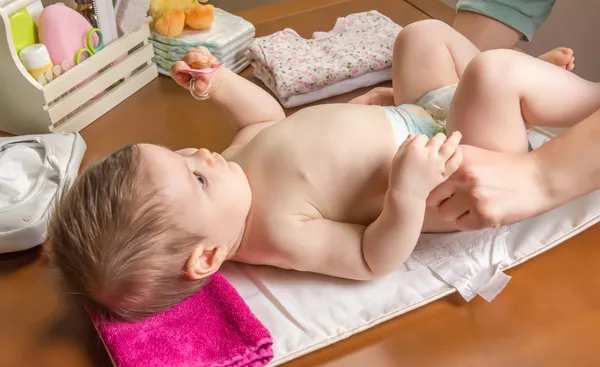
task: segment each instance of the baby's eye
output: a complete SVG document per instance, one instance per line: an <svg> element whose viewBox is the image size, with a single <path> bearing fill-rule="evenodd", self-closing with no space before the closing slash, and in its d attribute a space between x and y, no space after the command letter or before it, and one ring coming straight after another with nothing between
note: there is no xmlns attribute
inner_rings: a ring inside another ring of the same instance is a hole
<svg viewBox="0 0 600 367"><path fill-rule="evenodd" d="M195 175L196 177L198 182L200 183L201 187L204 187L206 184L206 180L203 176L196 174Z"/></svg>

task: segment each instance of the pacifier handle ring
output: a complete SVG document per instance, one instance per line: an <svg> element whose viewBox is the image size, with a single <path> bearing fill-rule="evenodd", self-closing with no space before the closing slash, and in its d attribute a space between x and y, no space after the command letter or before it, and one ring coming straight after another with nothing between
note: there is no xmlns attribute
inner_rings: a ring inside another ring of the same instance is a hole
<svg viewBox="0 0 600 367"><path fill-rule="evenodd" d="M194 86L195 82L198 79L191 78L189 87L190 93L194 99L201 101L202 101L206 100L210 98L208 93L202 94L198 94L195 90Z"/></svg>

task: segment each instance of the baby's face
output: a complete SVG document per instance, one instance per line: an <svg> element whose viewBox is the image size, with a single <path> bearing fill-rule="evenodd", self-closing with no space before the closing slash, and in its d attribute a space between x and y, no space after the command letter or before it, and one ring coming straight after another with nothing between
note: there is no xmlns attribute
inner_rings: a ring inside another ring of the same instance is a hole
<svg viewBox="0 0 600 367"><path fill-rule="evenodd" d="M251 200L251 193L247 178L240 166L232 162L227 162L220 154L212 153L205 149L187 149L176 152L154 145L140 145L144 169L153 188L157 188L161 194L174 205L174 211L178 216L175 220L178 224L216 244L227 244L238 239L244 226L249 211Z"/></svg>

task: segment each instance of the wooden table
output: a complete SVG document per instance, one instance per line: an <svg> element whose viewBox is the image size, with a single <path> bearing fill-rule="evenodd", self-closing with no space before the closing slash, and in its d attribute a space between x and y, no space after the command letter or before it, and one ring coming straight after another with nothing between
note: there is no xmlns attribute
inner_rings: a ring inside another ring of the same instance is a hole
<svg viewBox="0 0 600 367"><path fill-rule="evenodd" d="M412 366L600 366L600 269L597 265L600 258L600 226L596 226L556 248L508 272L514 279L491 305L479 298L467 304L452 296L433 303L335 345L289 363L287 367L349 367L358 366L381 367ZM0 257L0 367L93 366L111 366L110 361L89 320L78 305L70 305L61 298L52 286L39 249ZM160 77L88 127L82 133L88 145L87 163L103 157L124 144L146 142L162 144L174 149L203 146L215 150L226 148L233 134L210 103L198 103L168 78ZM259 37L290 26L306 37L316 30L329 30L337 17L356 12L377 9L402 25L427 17L424 13L400 0L293 0L245 12L241 15L255 24ZM339 101L348 100L350 95L334 99Z"/></svg>

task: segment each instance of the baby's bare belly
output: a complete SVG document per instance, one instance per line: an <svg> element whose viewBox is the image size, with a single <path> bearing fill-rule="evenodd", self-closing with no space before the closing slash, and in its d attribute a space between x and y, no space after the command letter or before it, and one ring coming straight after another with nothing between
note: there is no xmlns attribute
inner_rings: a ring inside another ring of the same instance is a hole
<svg viewBox="0 0 600 367"><path fill-rule="evenodd" d="M290 200L286 211L301 213L309 218L320 217L335 221L368 225L380 215L388 186L390 165L397 150L397 143L391 123L386 113L380 107L338 104L309 107L270 128L258 137L244 152L244 157L258 163L247 163L251 171L255 171L258 165L260 174L254 177L277 177L276 180L254 180L253 185L265 186L271 198L281 189L287 193L281 197L297 197L297 200ZM455 230L454 226L441 220L435 210L428 210L423 227L424 232L446 232ZM281 206L281 199L276 203Z"/></svg>

